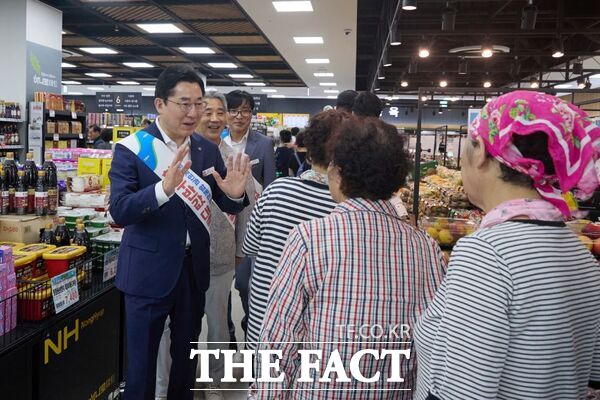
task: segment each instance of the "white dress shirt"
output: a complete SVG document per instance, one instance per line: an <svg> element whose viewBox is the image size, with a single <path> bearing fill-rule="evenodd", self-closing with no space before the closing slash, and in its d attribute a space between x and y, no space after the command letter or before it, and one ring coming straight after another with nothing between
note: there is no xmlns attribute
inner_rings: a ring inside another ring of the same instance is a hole
<svg viewBox="0 0 600 400"><path fill-rule="evenodd" d="M249 134L250 129L248 129L244 136L242 138L239 142L235 142L232 138L231 133L223 139L225 143L232 147L235 153L243 153L245 150Z"/></svg>

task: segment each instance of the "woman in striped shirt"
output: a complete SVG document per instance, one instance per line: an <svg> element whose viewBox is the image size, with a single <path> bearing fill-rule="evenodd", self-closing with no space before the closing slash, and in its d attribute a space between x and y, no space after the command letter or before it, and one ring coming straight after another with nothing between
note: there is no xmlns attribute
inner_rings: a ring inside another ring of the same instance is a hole
<svg viewBox="0 0 600 400"><path fill-rule="evenodd" d="M591 123L580 109L552 96L534 92L516 91L491 100L469 128L469 137L462 165L464 188L471 201L487 213L478 232L460 240L453 251L447 275L433 303L422 316L415 333L419 369L415 400L474 400L497 399L584 400L588 383L600 380L600 270L595 259L563 222L573 211L573 202L565 200L564 191L572 191L583 198L590 196L599 183L595 167L600 147L600 130Z"/></svg>
<svg viewBox="0 0 600 400"><path fill-rule="evenodd" d="M334 110L320 113L312 118L305 132L304 142L313 168L305 172L298 178L281 178L273 182L262 194L253 210L242 249L245 254L256 257L254 268L250 284L249 316L246 348L255 349L262 325L272 279L274 274L286 240L290 231L301 222L321 217L330 213L336 205L328 190L326 173L330 158L326 145L330 137L340 128L344 115Z"/></svg>

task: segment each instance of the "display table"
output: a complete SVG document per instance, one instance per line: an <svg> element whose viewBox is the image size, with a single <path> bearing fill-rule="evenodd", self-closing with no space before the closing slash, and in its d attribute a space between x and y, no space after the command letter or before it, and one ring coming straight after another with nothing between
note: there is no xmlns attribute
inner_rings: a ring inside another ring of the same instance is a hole
<svg viewBox="0 0 600 400"><path fill-rule="evenodd" d="M51 400L111 399L116 397L121 373L122 335L122 307L121 294L114 286L113 281L102 282L102 273L94 272L91 287L80 291L80 301L60 313L38 323L30 323L20 322L14 330L0 337L0 385L3 389L2 398L14 400L28 399Z"/></svg>

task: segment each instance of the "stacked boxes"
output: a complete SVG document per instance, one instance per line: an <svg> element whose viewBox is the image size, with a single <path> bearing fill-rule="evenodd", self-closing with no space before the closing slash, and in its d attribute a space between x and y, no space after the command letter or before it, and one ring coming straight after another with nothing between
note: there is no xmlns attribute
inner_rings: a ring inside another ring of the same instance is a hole
<svg viewBox="0 0 600 400"><path fill-rule="evenodd" d="M7 246L0 246L0 336L9 332L16 327L17 319L17 297L16 276L14 270L14 265L12 248Z"/></svg>

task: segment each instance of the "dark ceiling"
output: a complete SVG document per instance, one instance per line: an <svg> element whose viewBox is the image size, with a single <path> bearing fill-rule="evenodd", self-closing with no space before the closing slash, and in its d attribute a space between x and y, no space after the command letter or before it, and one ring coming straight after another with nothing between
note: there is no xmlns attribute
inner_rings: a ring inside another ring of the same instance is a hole
<svg viewBox="0 0 600 400"><path fill-rule="evenodd" d="M577 58L599 55L596 51L600 49L600 0L532 0L533 5L537 10L537 17L534 29L521 29L522 10L529 4L524 0L455 0L447 2L440 0L417 0L418 9L410 12L399 9L397 29L402 43L398 46L386 46L392 66L384 68L380 66L382 47L387 36L398 0L358 0L357 76L356 81L357 90L371 90L375 81L380 87L382 92L414 92L418 87L437 86L442 77L446 78L449 87L481 87L484 81L490 80L495 88L518 82L542 72L557 71L556 66ZM508 46L509 53L495 54L490 58L466 57L469 72L465 75L458 75L459 59L467 53L451 54L448 50L463 46L479 46L486 40L495 45ZM455 25L452 31L442 31L442 15L447 7L455 10ZM565 73L560 80L547 81L541 86L548 86L579 77L563 67L559 71ZM552 58L553 41L558 39L564 44L564 58ZM421 43L430 45L430 56L424 59L418 57L418 50ZM584 70L584 77L600 72L600 64L596 70ZM416 73L408 73L410 62L416 62ZM405 88L399 86L403 79L410 84ZM385 80L377 79L381 67Z"/></svg>
<svg viewBox="0 0 600 400"><path fill-rule="evenodd" d="M41 0L63 12L63 49L81 55L63 58L64 62L75 64L76 68L63 68L63 80L73 80L88 84L114 84L118 81L131 80L144 85L153 85L163 67L182 63L192 65L207 76L207 84L215 86L230 86L248 81L261 81L270 86L306 86L238 4L233 0L138 0L122 1L60 0ZM136 23L173 23L185 32L175 34L149 34L137 27ZM79 47L107 47L119 51L113 55L92 55L82 52ZM184 54L178 47L210 47L217 54L203 55ZM217 69L209 67L208 62L231 62L237 65L237 69ZM123 62L145 62L153 64L155 68L128 68ZM83 74L90 72L102 72L110 74L111 78L93 78ZM230 74L252 74L256 79L231 79Z"/></svg>

